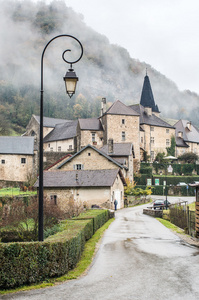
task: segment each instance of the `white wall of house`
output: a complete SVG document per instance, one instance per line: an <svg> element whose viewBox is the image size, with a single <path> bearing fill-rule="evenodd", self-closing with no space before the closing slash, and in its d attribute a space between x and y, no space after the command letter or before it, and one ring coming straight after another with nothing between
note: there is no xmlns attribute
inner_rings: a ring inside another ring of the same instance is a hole
<svg viewBox="0 0 199 300"><path fill-rule="evenodd" d="M66 152L73 151L74 149L74 140L72 137L71 139L63 140L61 140L49 142L44 143L44 151L47 152Z"/></svg>

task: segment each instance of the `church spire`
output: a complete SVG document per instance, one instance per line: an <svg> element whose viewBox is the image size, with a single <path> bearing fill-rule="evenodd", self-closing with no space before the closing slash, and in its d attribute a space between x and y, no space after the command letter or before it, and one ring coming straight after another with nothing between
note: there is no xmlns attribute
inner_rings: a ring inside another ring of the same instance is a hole
<svg viewBox="0 0 199 300"><path fill-rule="evenodd" d="M144 82L142 90L141 98L140 103L143 107L148 107L152 108L153 113L154 112L158 112L159 114L159 110L158 107L155 103L151 86L149 78L147 74L147 67L146 70L146 75L144 79Z"/></svg>

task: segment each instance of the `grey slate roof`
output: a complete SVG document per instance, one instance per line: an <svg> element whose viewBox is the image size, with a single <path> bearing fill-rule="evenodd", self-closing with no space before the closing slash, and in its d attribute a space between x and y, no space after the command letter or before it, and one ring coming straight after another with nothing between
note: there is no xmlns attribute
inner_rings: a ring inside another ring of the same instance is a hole
<svg viewBox="0 0 199 300"><path fill-rule="evenodd" d="M71 120L62 119L52 118L47 117L43 117L43 126L46 127L55 127L56 124L66 123L67 122L71 122ZM38 123L39 125L40 123L40 116L33 115L36 120Z"/></svg>
<svg viewBox="0 0 199 300"><path fill-rule="evenodd" d="M67 171L48 171L44 172L44 187L111 187L113 184L115 180L118 173L119 172L122 180L125 185L125 181L119 169L112 169L110 170L89 170ZM36 183L35 182L35 187L38 187L39 184L38 179ZM78 176L78 178L76 181L76 176Z"/></svg>
<svg viewBox="0 0 199 300"><path fill-rule="evenodd" d="M188 129L187 126L186 126L189 121L187 120L180 120L175 124L176 130L176 139L179 131L183 132L183 139L185 143L188 142L190 142L199 143L199 132L197 128L192 123L191 126L191 130ZM179 139L177 139L177 140L179 143Z"/></svg>
<svg viewBox="0 0 199 300"><path fill-rule="evenodd" d="M126 115L139 116L139 113L132 109L131 107L127 106L118 100L117 101L113 103L105 113L105 114L122 115Z"/></svg>
<svg viewBox="0 0 199 300"><path fill-rule="evenodd" d="M81 131L82 130L90 130L99 131L103 131L103 128L100 120L96 118L90 118L88 119L79 119L79 123Z"/></svg>
<svg viewBox="0 0 199 300"><path fill-rule="evenodd" d="M23 136L25 137L17 136L0 136L0 154L16 154L33 155L34 153L34 137L29 137Z"/></svg>
<svg viewBox="0 0 199 300"><path fill-rule="evenodd" d="M50 142L60 140L64 140L72 138L76 136L77 123L76 119L75 121L71 121L66 123L60 124L55 125L55 127L48 135L44 137L44 142Z"/></svg>
<svg viewBox="0 0 199 300"><path fill-rule="evenodd" d="M140 125L145 124L153 126L156 126L170 128L174 128L176 127L172 126L160 118L153 114L150 116L149 116L145 113L144 108L143 106L139 104L134 104L136 105L131 105L130 107L137 111L140 115Z"/></svg>
<svg viewBox="0 0 199 300"><path fill-rule="evenodd" d="M101 155L105 157L110 161L117 165L120 168L124 168L128 169L127 168L121 165L115 160L105 153L89 144L83 148L78 152L76 153L70 158L65 162L61 164L56 168L59 169L65 164L69 162L74 158L82 153L85 149L90 148L94 150L100 154Z"/></svg>
<svg viewBox="0 0 199 300"><path fill-rule="evenodd" d="M180 147L184 147L188 148L189 147L183 139L179 137L176 137L175 142L176 140L176 146Z"/></svg>
<svg viewBox="0 0 199 300"><path fill-rule="evenodd" d="M152 90L151 87L150 81L148 75L146 75L144 79L144 82L142 90L140 104L144 107L148 107L152 108L152 111L156 112L160 112L159 111L157 104L156 106L155 103Z"/></svg>
<svg viewBox="0 0 199 300"><path fill-rule="evenodd" d="M132 155L133 149L133 144L131 143L113 143L113 153L109 153L108 150L108 146L107 144L101 147L100 150L108 155L115 156L127 156Z"/></svg>

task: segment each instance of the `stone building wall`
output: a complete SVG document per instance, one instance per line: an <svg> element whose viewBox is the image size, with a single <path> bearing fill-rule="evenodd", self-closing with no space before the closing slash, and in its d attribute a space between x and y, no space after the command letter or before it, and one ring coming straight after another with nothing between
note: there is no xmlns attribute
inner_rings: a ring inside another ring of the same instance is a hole
<svg viewBox="0 0 199 300"><path fill-rule="evenodd" d="M53 141L44 143L44 151L47 152L69 152L74 151L74 140L72 137L71 139L63 140Z"/></svg>
<svg viewBox="0 0 199 300"><path fill-rule="evenodd" d="M106 131L106 135L104 135L104 143L107 144L109 139L113 139L114 143L133 143L134 148L135 158L139 160L140 158L140 147L139 120L139 116L135 116L115 115L106 115L106 119L107 124L105 130ZM125 138L123 135L124 132Z"/></svg>
<svg viewBox="0 0 199 300"><path fill-rule="evenodd" d="M171 146L171 139L172 135L175 136L175 129L170 128L153 126L148 125L144 124L146 125L142 125L145 131L145 142L144 140L145 147L145 151L147 151L147 153L149 156L152 151L151 160L155 159L157 153L160 152L164 152L166 156L167 152L166 148ZM167 145L167 140L170 143L168 144Z"/></svg>
<svg viewBox="0 0 199 300"><path fill-rule="evenodd" d="M23 155L0 154L0 180L18 182L23 182L27 181L29 177L35 174L35 166L34 155ZM25 163L22 162L25 160Z"/></svg>
<svg viewBox="0 0 199 300"><path fill-rule="evenodd" d="M62 166L61 170L63 171L67 171L74 170L74 165L78 164L82 164L84 170L88 170L115 169L120 168L112 162L107 159L91 148L87 148L89 149L85 149L81 154L82 155L78 155L64 165Z"/></svg>

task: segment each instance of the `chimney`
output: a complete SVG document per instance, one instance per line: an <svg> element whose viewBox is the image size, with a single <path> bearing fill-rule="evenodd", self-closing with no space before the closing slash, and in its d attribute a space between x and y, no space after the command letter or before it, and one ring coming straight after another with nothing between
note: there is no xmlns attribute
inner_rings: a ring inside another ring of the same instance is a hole
<svg viewBox="0 0 199 300"><path fill-rule="evenodd" d="M144 107L144 113L148 116L152 116L152 108L150 107Z"/></svg>
<svg viewBox="0 0 199 300"><path fill-rule="evenodd" d="M103 115L106 110L106 98L102 98L101 103L101 117Z"/></svg>
<svg viewBox="0 0 199 300"><path fill-rule="evenodd" d="M183 132L182 131L178 131L178 136L179 138L183 138Z"/></svg>
<svg viewBox="0 0 199 300"><path fill-rule="evenodd" d="M187 127L191 132L191 121L187 122L186 128Z"/></svg>
<svg viewBox="0 0 199 300"><path fill-rule="evenodd" d="M113 139L109 139L108 142L108 154L114 153L113 152Z"/></svg>

